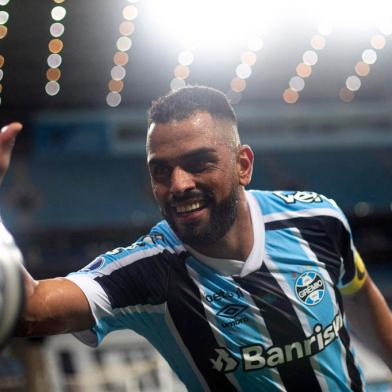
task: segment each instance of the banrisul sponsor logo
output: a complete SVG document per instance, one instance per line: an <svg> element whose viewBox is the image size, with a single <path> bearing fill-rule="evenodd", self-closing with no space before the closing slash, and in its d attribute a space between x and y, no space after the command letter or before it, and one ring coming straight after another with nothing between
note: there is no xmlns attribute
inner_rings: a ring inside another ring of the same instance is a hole
<svg viewBox="0 0 392 392"><path fill-rule="evenodd" d="M332 322L323 328L321 324L315 325L313 329L314 333L310 336L303 340L294 342L281 346L272 346L266 349L263 345L252 345L241 348L242 363L244 371L251 371L260 369L266 367L274 367L297 360L315 355L322 351L335 340L338 338L340 329L343 327L343 317L339 312L335 317Z"/></svg>
<svg viewBox="0 0 392 392"><path fill-rule="evenodd" d="M265 368L272 368L315 355L323 351L339 337L339 333L343 326L343 318L340 312L334 318L331 323L324 327L320 324L316 324L313 328L313 333L303 340L293 341L288 344L282 345L275 345L267 347L261 344L254 344L240 347L240 361L242 365L242 369L246 372L256 371ZM215 349L216 357L210 359L214 369L220 372L231 372L235 370L238 362L234 357L238 357L226 349L220 347Z"/></svg>
<svg viewBox="0 0 392 392"><path fill-rule="evenodd" d="M300 275L297 279L295 283L295 288L297 296L304 304L311 306L316 305L321 302L324 296L325 292L325 285L324 281L321 276L317 272L313 271L306 271Z"/></svg>
<svg viewBox="0 0 392 392"><path fill-rule="evenodd" d="M237 367L239 363L235 360L227 349L223 347L218 347L220 348L215 348L215 352L217 353L217 357L215 358L211 358L210 360L212 364L214 369L220 372L224 372L225 373L234 371Z"/></svg>

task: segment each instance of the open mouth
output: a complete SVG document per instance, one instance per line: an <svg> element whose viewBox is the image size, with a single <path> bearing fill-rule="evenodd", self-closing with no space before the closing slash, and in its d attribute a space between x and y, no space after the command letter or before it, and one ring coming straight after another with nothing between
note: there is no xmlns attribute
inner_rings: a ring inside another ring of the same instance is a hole
<svg viewBox="0 0 392 392"><path fill-rule="evenodd" d="M176 206L173 207L177 215L184 215L193 213L197 211L199 211L206 207L208 203L203 200L199 200L201 201L194 201L190 203Z"/></svg>

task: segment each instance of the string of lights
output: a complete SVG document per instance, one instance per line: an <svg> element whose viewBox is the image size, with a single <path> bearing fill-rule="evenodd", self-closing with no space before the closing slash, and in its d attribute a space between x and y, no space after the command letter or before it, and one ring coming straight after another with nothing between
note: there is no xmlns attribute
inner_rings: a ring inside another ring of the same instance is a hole
<svg viewBox="0 0 392 392"><path fill-rule="evenodd" d="M135 29L134 21L138 15L138 8L133 4L131 4L124 7L122 12L123 20L119 26L119 30L120 36L117 40L116 45L117 50L113 57L113 66L110 73L111 79L108 84L109 91L106 97L106 102L109 107L117 107L121 102L121 93L124 87L123 79L125 78L126 74L125 65L129 62L129 57L127 52L131 49L132 45L131 35L134 33ZM138 0L128 0L129 3L136 3Z"/></svg>
<svg viewBox="0 0 392 392"><path fill-rule="evenodd" d="M282 93L283 100L288 104L293 104L297 102L299 98L299 93L305 89L305 79L311 76L312 72L312 67L317 64L319 57L317 53L324 49L326 45L326 38L332 31L332 24L325 22L318 26L318 33L312 36L310 41L311 49L305 51L302 56L302 61L296 67L296 74L290 78L289 87Z"/></svg>
<svg viewBox="0 0 392 392"><path fill-rule="evenodd" d="M231 80L230 85L230 89L227 93L228 97L232 104L236 104L240 102L243 92L246 88L247 84L246 80L251 76L252 72L252 67L256 64L257 58L257 52L261 50L264 44L260 33L253 33L249 38L247 44L247 49L243 51L240 57L241 61L239 65L236 67L235 72L236 76Z"/></svg>
<svg viewBox="0 0 392 392"><path fill-rule="evenodd" d="M269 81L259 91L253 90L254 97L274 97L288 104L293 104L307 97L327 98L350 103L361 92L361 98L373 97L377 90L389 99L388 88L379 89L379 72L386 72L384 64L390 60L387 51L383 51L392 32L392 3L377 7L374 3L353 12L353 0L342 2L333 1L320 6L306 0L299 0L294 7L289 1L284 7L253 0L245 0L241 3L235 0L217 0L213 2L206 0L176 0L140 2L136 0L122 0L116 11L115 32L110 35L113 46L106 65L106 81L100 96L101 104L115 107L125 100L126 79L132 77L130 64L143 68L143 46L134 45L136 20L138 32L154 31L151 55L156 54L153 45L170 53L173 47L177 48L166 82L173 91L197 79L202 84L207 74L217 82L226 84L226 92L232 103L237 104L244 99L251 82L258 78ZM71 20L70 3L65 0L49 0L49 11L46 6L42 6L47 23L37 27L37 31L42 27L50 33L44 41L48 47L43 59L37 59L44 67L39 71L45 79L38 79L40 94L52 96L62 93L69 94L64 88L65 79L63 75L73 62L65 63L65 56L73 57L86 55L82 49L79 53L67 53L71 48L63 38L66 28L70 43L90 35L97 36L102 33L105 38L113 26L113 15L103 8L105 24L97 28L93 23L80 34L76 28L71 30L68 26L88 20L90 13L88 6L79 10L87 13ZM8 4L17 4L9 0L0 0L0 100L4 107L5 89L14 80L32 85L36 78L29 76L22 81L12 77L10 63L19 60L19 50L14 50L14 46L23 43L26 55L34 56L34 45L26 45L25 36L20 34L10 35L8 30L23 27L23 22ZM74 82L84 86L93 85L102 77L100 67L103 62L96 62L89 70L89 79L85 80L83 71L73 75ZM224 69L231 59L232 69L226 78L223 72L216 72L202 63L215 60L220 69ZM262 74L256 76L256 69L264 57L266 61ZM301 48L299 53L286 49L287 45ZM314 30L304 38L303 34L310 26ZM32 62L30 67L24 67L25 72L33 72ZM288 57L294 52L294 64ZM31 35L31 39L39 39L40 35ZM358 51L358 42L365 42ZM148 89L139 92L148 96ZM12 86L13 94L15 90L18 86ZM264 35L268 26L268 36Z"/></svg>
<svg viewBox="0 0 392 392"><path fill-rule="evenodd" d="M4 9L0 9L0 40L4 39L7 35L8 31L7 23L9 19L9 12L8 12ZM4 72L3 68L5 63L5 59L4 55L0 53L0 106L2 102L2 97L1 95L3 91L3 84ZM4 6L8 6L9 0L0 0L0 6L4 7Z"/></svg>
<svg viewBox="0 0 392 392"><path fill-rule="evenodd" d="M62 61L61 51L63 50L64 44L61 38L64 33L65 29L64 25L61 21L66 17L66 10L64 6L56 4L62 4L66 0L53 0L54 6L51 11L52 24L50 26L50 34L51 38L48 45L50 54L48 55L47 62L49 67L46 73L46 77L47 81L45 87L46 95L53 96L58 94L60 90L60 85L59 81L61 77L61 72L60 68Z"/></svg>
<svg viewBox="0 0 392 392"><path fill-rule="evenodd" d="M178 63L175 67L173 71L174 77L170 83L170 89L175 90L185 86L186 84L186 80L190 75L190 66L194 60L194 46L190 45L188 47L180 52L178 56Z"/></svg>
<svg viewBox="0 0 392 392"><path fill-rule="evenodd" d="M373 35L370 41L371 48L363 49L361 60L357 62L354 68L355 73L347 77L345 82L345 86L340 89L339 94L340 99L344 102L351 102L355 97L355 93L362 87L362 79L369 75L371 66L376 63L378 56L377 51L383 50L386 44L386 36L392 35L392 22L383 22L379 28L380 33Z"/></svg>

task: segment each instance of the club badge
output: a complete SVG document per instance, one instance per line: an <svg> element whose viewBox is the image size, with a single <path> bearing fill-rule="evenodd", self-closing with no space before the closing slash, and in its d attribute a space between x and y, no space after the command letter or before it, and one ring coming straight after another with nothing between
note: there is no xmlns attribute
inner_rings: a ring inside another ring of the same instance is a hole
<svg viewBox="0 0 392 392"><path fill-rule="evenodd" d="M300 275L297 279L295 283L295 288L297 296L304 304L311 306L316 305L321 302L324 296L325 290L325 285L324 281L321 276L317 272L311 271L306 271Z"/></svg>

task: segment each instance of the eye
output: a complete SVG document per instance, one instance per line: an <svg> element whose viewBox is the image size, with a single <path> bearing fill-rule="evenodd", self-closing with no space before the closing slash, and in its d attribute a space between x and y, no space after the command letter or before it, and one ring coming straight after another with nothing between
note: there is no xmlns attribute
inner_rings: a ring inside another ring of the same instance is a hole
<svg viewBox="0 0 392 392"><path fill-rule="evenodd" d="M166 180L170 177L171 169L169 166L163 165L156 165L151 168L151 175L153 179L157 181L162 182Z"/></svg>
<svg viewBox="0 0 392 392"><path fill-rule="evenodd" d="M200 173L204 171L209 169L212 165L212 163L208 161L204 160L193 160L195 161L187 162L184 166L184 170L188 171L190 173Z"/></svg>

